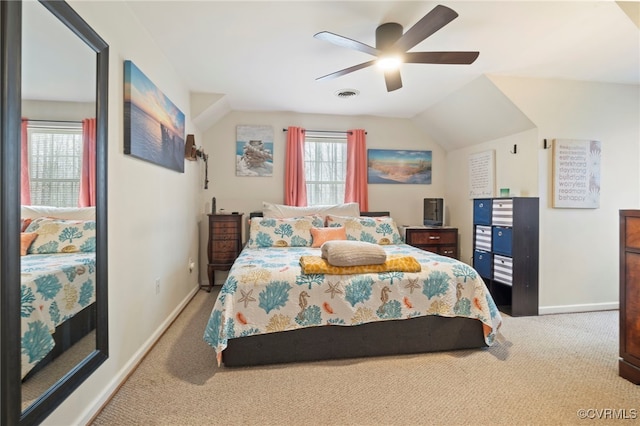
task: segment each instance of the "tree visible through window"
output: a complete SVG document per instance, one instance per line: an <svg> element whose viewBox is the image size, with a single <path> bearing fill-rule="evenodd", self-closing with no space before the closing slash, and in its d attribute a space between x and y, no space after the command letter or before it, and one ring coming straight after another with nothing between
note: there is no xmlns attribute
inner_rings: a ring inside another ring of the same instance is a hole
<svg viewBox="0 0 640 426"><path fill-rule="evenodd" d="M29 149L29 165L31 204L64 207L77 207L82 163L82 130L81 123L37 123L33 124L30 122L28 127Z"/></svg>
<svg viewBox="0 0 640 426"><path fill-rule="evenodd" d="M347 144L346 135L326 135L307 131L305 135L305 172L307 195L307 202L308 206L317 205L336 204L344 202L346 174Z"/></svg>

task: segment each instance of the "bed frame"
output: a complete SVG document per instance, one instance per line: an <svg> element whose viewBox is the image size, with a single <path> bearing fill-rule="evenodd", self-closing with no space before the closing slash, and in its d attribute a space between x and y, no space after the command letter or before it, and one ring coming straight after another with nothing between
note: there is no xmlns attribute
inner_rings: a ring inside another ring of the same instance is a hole
<svg viewBox="0 0 640 426"><path fill-rule="evenodd" d="M366 357L422 353L487 347L481 321L468 318L456 317L443 317L434 315L401 320L391 320L351 326L328 325L260 335L229 339L227 348L222 352L222 359L225 367L234 367ZM389 216L389 212L362 212L361 216ZM260 217L262 212L252 212L249 217Z"/></svg>
<svg viewBox="0 0 640 426"><path fill-rule="evenodd" d="M22 380L23 382L27 380L67 350L93 330L95 329L96 323L96 304L92 303L80 311L71 318L59 325L53 335L55 346L42 360L29 371Z"/></svg>

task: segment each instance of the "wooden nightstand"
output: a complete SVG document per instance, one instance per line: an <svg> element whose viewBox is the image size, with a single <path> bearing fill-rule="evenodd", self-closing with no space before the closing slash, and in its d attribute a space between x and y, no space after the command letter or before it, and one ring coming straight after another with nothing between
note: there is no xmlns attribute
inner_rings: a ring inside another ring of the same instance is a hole
<svg viewBox="0 0 640 426"><path fill-rule="evenodd" d="M208 258L208 275L209 285L200 285L200 288L205 288L210 291L214 284L214 270L227 271L229 270L242 249L241 234L243 214L209 214L209 234L207 250Z"/></svg>
<svg viewBox="0 0 640 426"><path fill-rule="evenodd" d="M405 227L405 239L406 243L423 250L458 259L458 229L449 227Z"/></svg>

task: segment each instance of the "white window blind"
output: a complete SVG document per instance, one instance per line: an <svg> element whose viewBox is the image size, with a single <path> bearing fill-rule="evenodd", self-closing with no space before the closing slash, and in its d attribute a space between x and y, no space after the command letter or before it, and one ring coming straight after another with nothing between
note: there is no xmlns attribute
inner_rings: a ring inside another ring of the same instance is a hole
<svg viewBox="0 0 640 426"><path fill-rule="evenodd" d="M309 206L316 205L336 204L344 202L346 174L347 146L346 134L340 133L315 133L308 131L305 134L305 173L307 192L307 202Z"/></svg>
<svg viewBox="0 0 640 426"><path fill-rule="evenodd" d="M82 163L82 128L81 123L29 122L28 128L29 150L29 166L31 201L32 205L42 205L62 207L77 207Z"/></svg>

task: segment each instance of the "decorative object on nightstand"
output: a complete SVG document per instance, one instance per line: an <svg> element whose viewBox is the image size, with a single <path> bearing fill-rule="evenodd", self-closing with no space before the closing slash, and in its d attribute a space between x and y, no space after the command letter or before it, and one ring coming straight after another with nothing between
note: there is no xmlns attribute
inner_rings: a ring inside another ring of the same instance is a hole
<svg viewBox="0 0 640 426"><path fill-rule="evenodd" d="M511 197L513 198L474 199L473 222L474 231L473 246L473 266L484 280L499 309L512 316L521 316L538 315L538 294L539 222L539 199L531 197Z"/></svg>
<svg viewBox="0 0 640 426"><path fill-rule="evenodd" d="M405 243L421 249L427 251L458 259L458 229L449 227L436 227L414 226L409 226L404 228L405 238Z"/></svg>
<svg viewBox="0 0 640 426"><path fill-rule="evenodd" d="M619 375L635 384L640 384L640 323L638 319L640 315L640 210L620 210L620 303L619 308L620 346Z"/></svg>
<svg viewBox="0 0 640 426"><path fill-rule="evenodd" d="M243 213L236 214L209 214L209 234L207 250L208 258L208 275L209 285L200 285L200 288L205 288L210 292L214 284L215 270L224 271L228 271L236 259L242 249L241 232Z"/></svg>

